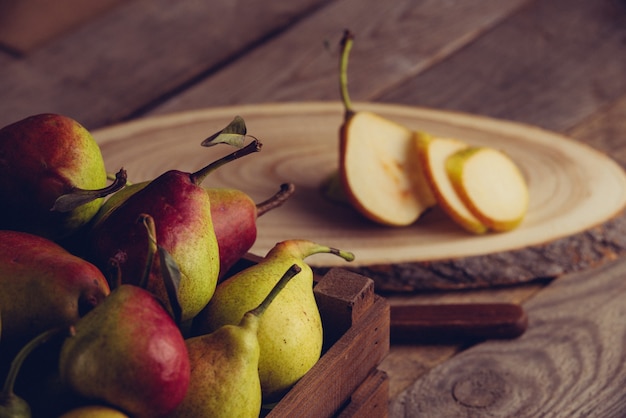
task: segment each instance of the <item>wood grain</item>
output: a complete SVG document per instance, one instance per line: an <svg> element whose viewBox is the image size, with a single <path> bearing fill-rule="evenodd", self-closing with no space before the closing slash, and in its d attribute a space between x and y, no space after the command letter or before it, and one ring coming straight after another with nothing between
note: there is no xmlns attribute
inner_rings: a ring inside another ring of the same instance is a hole
<svg viewBox="0 0 626 418"><path fill-rule="evenodd" d="M626 35L626 7L623 2L611 0L556 0L532 2L473 43L444 61L380 96L377 100L457 110L527 123L560 132L572 127L626 93L626 54L615 53L623 48L623 40Z"/></svg>
<svg viewBox="0 0 626 418"><path fill-rule="evenodd" d="M295 2L273 0L262 3L248 0L224 2L181 1L173 3L167 0L135 0L121 3L108 13L48 43L45 48L38 49L0 68L0 126L4 125L35 113L54 112L71 116L91 129L132 117L153 102L174 95L215 71L259 42L297 21L299 17L324 4L326 0L306 0ZM230 94L222 90L220 94Z"/></svg>
<svg viewBox="0 0 626 418"><path fill-rule="evenodd" d="M620 212L626 203L626 177L622 169L606 156L567 138L528 126L462 114L407 107L358 103L357 108L371 110L411 128L459 138L476 145L488 145L503 149L517 161L528 182L531 194L529 215L518 230L502 234L471 235L454 224L437 208L409 227L403 228L381 227L357 215L352 208L329 201L320 193L320 185L337 167L338 133L342 112L340 103L303 103L214 108L144 119L95 131L109 170L113 172L124 166L131 182L148 180L169 169L196 170L222 155L225 151L198 147L201 140L226 125L235 115L244 116L250 132L264 143L262 152L219 169L206 182L205 187L233 187L247 192L257 202L269 196L284 182L292 182L297 189L287 203L259 218L257 239L250 252L263 256L278 241L295 238L306 239L354 252L357 259L351 264L331 255L318 255L309 262L320 273L337 266L356 271L374 279L378 291L414 291L420 289L446 289L494 286L551 277L600 263L615 256L623 248L620 234L604 225Z"/></svg>
<svg viewBox="0 0 626 418"><path fill-rule="evenodd" d="M626 402L623 396L623 387L626 380L626 308L622 296L626 290L626 282L622 279L626 260L619 260L597 269L565 276L560 279L524 305L529 317L529 327L525 334L515 340L486 342L465 351L432 370L392 402L391 417L410 417L417 411L424 416L518 417L555 416L622 417L626 412Z"/></svg>
<svg viewBox="0 0 626 418"><path fill-rule="evenodd" d="M350 57L349 83L352 96L360 101L373 100L389 88L399 85L406 79L438 63L475 40L525 4L528 0L454 0L444 3L428 1L420 2L405 0L382 2L375 0L344 0L333 2L309 15L307 19L221 69L210 77L156 108L152 113L168 113L212 106L285 101L338 100L338 44L344 29L349 28L356 36L355 45Z"/></svg>

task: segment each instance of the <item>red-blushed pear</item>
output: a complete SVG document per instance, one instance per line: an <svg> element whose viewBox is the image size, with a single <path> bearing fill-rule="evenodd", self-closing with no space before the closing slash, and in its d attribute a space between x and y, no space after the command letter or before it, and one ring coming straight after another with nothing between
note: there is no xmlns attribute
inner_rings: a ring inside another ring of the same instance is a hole
<svg viewBox="0 0 626 418"><path fill-rule="evenodd" d="M138 281L140 285L120 284L119 277L111 293L103 302L78 321L74 327L74 333L63 342L59 357L59 370L62 383L83 397L114 406L131 416L139 418L148 417L153 418L168 415L183 399L189 386L190 364L184 338L177 323L159 298L143 287L147 282L154 264L162 267L166 264L165 251L158 245L153 218L141 213L136 222L143 228L147 238L145 264ZM119 273L117 262L113 259L111 263ZM162 274L161 279L165 281L167 277Z"/></svg>
<svg viewBox="0 0 626 418"><path fill-rule="evenodd" d="M180 330L168 312L152 293L138 286L122 284L100 305L79 321L75 327L75 335L67 338L61 349L59 364L62 382L85 398L103 401L116 406L134 417L156 417L163 416L172 410L182 401L189 383L190 367L186 347Z"/></svg>
<svg viewBox="0 0 626 418"><path fill-rule="evenodd" d="M257 307L244 314L238 324L223 326L209 334L188 338L186 342L190 358L191 370L190 384L185 398L168 418L202 417L223 418L255 418L260 415L262 404L262 392L259 371L260 346L258 339L260 320L271 303L293 277L302 270L294 263L283 275L270 292Z"/></svg>
<svg viewBox="0 0 626 418"><path fill-rule="evenodd" d="M18 231L0 231L0 309L2 313L2 333L0 345L5 353L11 347L19 347L27 341L49 329L73 324L105 299L110 292L110 287L103 273L94 265L85 260L75 256L53 241L40 236Z"/></svg>
<svg viewBox="0 0 626 418"><path fill-rule="evenodd" d="M98 210L104 197L124 185L107 186L107 175L100 148L88 130L72 118L62 115L46 113L31 116L8 125L0 129L0 221L0 228L30 232L55 240L67 237L88 223ZM63 196L62 202L57 200Z"/></svg>
<svg viewBox="0 0 626 418"><path fill-rule="evenodd" d="M371 112L363 111L356 111L352 108L347 89L347 62L353 39L352 33L346 31L342 40L342 50L340 68L340 88L345 110L344 120L340 129L339 170L340 183L348 201L364 216L378 223L394 226L405 226L413 223L429 208L435 204L435 199L429 187L415 154L415 145L412 131L398 123Z"/></svg>
<svg viewBox="0 0 626 418"><path fill-rule="evenodd" d="M134 284L141 277L146 261L145 247L149 239L136 220L142 213L150 214L156 223L157 240L176 262L181 273L179 296L183 323L190 320L211 300L219 275L219 248L213 225L210 197L201 183L209 173L222 165L261 149L261 143L255 139L245 147L226 156L193 173L171 170L162 174L126 198L91 228L87 237L90 244L89 259L105 271L110 259L115 259L120 266L122 283ZM160 277L159 269L155 264L147 288L163 300L167 300L166 290Z"/></svg>
<svg viewBox="0 0 626 418"><path fill-rule="evenodd" d="M506 231L516 228L523 220L528 209L529 201L529 191L524 177L516 164L508 155L501 151L490 147L483 147L473 146L456 152L447 159L446 166L447 173L454 188L461 199L476 218L489 228L495 231Z"/></svg>
<svg viewBox="0 0 626 418"><path fill-rule="evenodd" d="M220 280L224 278L230 268L250 250L256 240L257 234L257 218L280 206L294 193L295 187L292 183L281 184L280 190L269 198L256 204L248 194L238 189L228 188L211 188L207 189L211 202L211 210L214 228L218 242L220 258Z"/></svg>
<svg viewBox="0 0 626 418"><path fill-rule="evenodd" d="M476 234L481 234L487 232L487 227L470 211L453 186L446 168L446 163L449 157L455 153L470 147L465 142L451 138L445 138L433 136L424 132L415 132L415 140L417 147L417 154L425 173L427 179L439 205L453 221L466 230Z"/></svg>
<svg viewBox="0 0 626 418"><path fill-rule="evenodd" d="M320 253L329 253L350 261L354 259L354 254L305 240L294 239L277 243L260 262L239 272L218 285L214 296L205 308L194 318L191 335L196 336L212 332L227 324L237 325L245 313L259 305L263 299L277 283L285 271L294 263L302 270L280 293L264 313L260 321L258 333L260 348L259 372L264 402L269 403L277 401L318 361L321 354L323 333L320 315L313 292L313 274L311 268L303 261L306 257Z"/></svg>

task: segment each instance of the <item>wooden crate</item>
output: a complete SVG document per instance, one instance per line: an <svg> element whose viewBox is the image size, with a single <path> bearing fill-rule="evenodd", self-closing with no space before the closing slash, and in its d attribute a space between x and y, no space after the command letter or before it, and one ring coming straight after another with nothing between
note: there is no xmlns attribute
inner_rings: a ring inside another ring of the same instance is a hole
<svg viewBox="0 0 626 418"><path fill-rule="evenodd" d="M390 331L390 308L386 300L374 293L374 282L369 278L340 269L333 269L316 281L314 292L321 314L324 330L324 346L323 355L313 368L300 380L265 417L272 418L295 417L309 417L313 418L332 417L344 418L365 416L374 418L388 416L388 378L386 373L376 368L389 351Z"/></svg>

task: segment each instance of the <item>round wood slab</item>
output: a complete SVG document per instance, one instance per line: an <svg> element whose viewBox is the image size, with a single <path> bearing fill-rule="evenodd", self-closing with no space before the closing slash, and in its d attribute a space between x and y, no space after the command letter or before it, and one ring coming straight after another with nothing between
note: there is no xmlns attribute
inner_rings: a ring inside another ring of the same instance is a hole
<svg viewBox="0 0 626 418"><path fill-rule="evenodd" d="M152 179L169 168L192 172L234 150L230 146L200 147L202 140L224 127L238 114L244 118L249 133L264 144L261 151L225 165L207 178L202 186L238 188L258 202L270 196L285 182L295 183L296 191L286 204L258 218L258 239L250 253L263 256L277 242L288 239L307 239L353 252L357 258L351 264L331 255L322 254L309 257L306 261L320 273L334 267L342 267L371 277L380 291L413 291L423 289L471 288L518 283L543 278L551 278L614 258L626 248L626 226L621 213L626 204L626 176L622 168L607 156L585 145L554 133L521 124L451 112L385 104L355 103L355 109L372 111L414 129L463 140L472 145L487 145L504 150L517 162L526 178L530 189L530 211L519 228L510 232L472 235L451 222L439 208L434 208L411 226L398 228L377 225L361 217L351 208L328 200L320 192L321 183L338 167L338 132L343 116L343 105L333 102L253 105L205 109L140 119L94 131L94 135L100 144L109 172L125 167L132 182Z"/></svg>

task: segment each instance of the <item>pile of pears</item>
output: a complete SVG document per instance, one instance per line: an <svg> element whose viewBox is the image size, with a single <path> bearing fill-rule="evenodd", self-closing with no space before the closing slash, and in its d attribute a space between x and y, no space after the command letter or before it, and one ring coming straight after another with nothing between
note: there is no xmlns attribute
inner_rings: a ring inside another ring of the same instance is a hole
<svg viewBox="0 0 626 418"><path fill-rule="evenodd" d="M107 172L100 148L88 130L72 118L57 114L37 114L0 128L0 302L0 369L4 385L0 397L0 417L256 417L281 399L322 356L322 324L313 292L313 272L304 259L318 253L330 253L351 262L354 254L300 238L279 242L262 259L248 267L235 265L255 243L257 217L285 203L295 190L291 183L282 184L276 194L257 204L242 190L203 187L204 180L223 165L263 149L259 140L247 134L243 119L236 117L227 127L200 142L203 147L226 144L235 150L193 173L170 169L150 181L132 183L123 167L113 174Z"/></svg>
<svg viewBox="0 0 626 418"><path fill-rule="evenodd" d="M529 191L525 177L515 161L502 150L487 146L470 144L460 139L443 137L422 131L414 131L396 122L369 111L355 111L347 90L347 62L355 36L349 31L345 31L341 41L340 68L340 91L345 111L339 137L339 168L324 185L324 194L333 200L349 204L366 218L379 224L398 227L412 225L431 208L437 205L462 229L474 234L483 234L490 231L501 232L515 229L523 222L529 206Z"/></svg>

